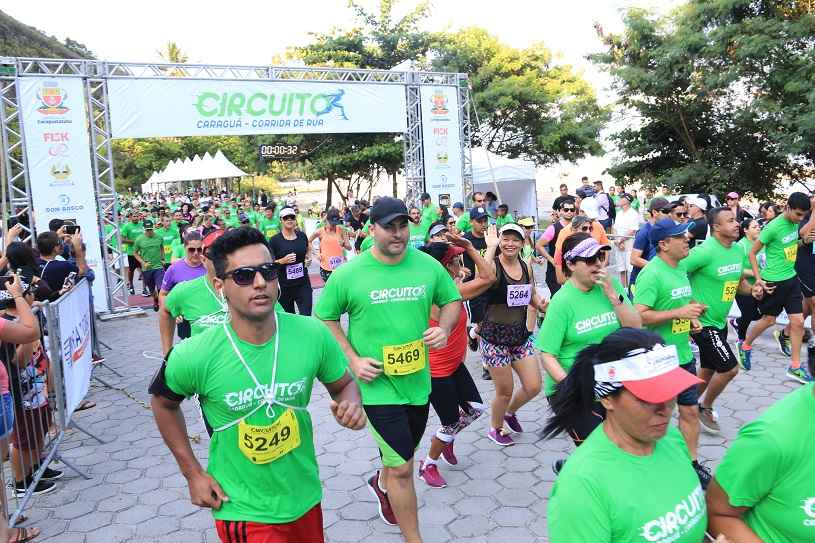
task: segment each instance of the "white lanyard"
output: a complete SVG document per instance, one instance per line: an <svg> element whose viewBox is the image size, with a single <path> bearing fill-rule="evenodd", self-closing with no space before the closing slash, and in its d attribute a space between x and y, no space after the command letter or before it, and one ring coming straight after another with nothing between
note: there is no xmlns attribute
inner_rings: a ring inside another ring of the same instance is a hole
<svg viewBox="0 0 815 543"><path fill-rule="evenodd" d="M207 289L216 301L221 307L223 312L229 312L228 307L225 301L222 297L215 293L213 289L210 286L209 276L205 276L205 285Z"/></svg>
<svg viewBox="0 0 815 543"><path fill-rule="evenodd" d="M275 339L272 376L270 387L266 392L262 402L250 412L234 421L215 429L216 432L225 430L239 423L256 412L265 405L267 417L274 418L274 405L277 404L291 409L300 410L306 410L306 408L287 404L277 400L275 391L276 387L276 374L278 358L280 333L279 320L275 312ZM254 373L246 362L228 329L227 324L223 322L223 328L226 336L229 340L234 352L252 379L257 389L263 388Z"/></svg>

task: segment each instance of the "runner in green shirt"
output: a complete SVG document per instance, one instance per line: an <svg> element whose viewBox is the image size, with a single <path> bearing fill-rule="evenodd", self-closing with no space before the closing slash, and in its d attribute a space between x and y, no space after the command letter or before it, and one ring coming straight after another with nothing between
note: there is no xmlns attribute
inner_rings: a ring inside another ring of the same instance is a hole
<svg viewBox="0 0 815 543"><path fill-rule="evenodd" d="M412 248L418 248L424 245L427 239L427 236L429 225L425 226L425 225L421 218L421 211L415 207L411 207L409 211L409 237L408 246Z"/></svg>
<svg viewBox="0 0 815 543"><path fill-rule="evenodd" d="M690 456L681 435L670 424L675 397L685 389L697 385L700 380L680 367L675 346L664 347L658 335L646 330L623 328L582 350L553 401L553 414L542 431L549 438L568 431L598 403L605 409L606 418L568 460L553 486L547 516L550 542L555 543L647 543L652 542L699 543L704 540L707 518L704 492L690 464Z"/></svg>
<svg viewBox="0 0 815 543"><path fill-rule="evenodd" d="M498 206L496 215L495 220L496 227L500 229L502 227L506 224L513 223L515 222L515 218L509 213L508 205L502 204Z"/></svg>
<svg viewBox="0 0 815 543"><path fill-rule="evenodd" d="M752 343L766 330L774 325L777 317L782 311L786 311L790 324L791 360L786 376L802 383L809 382L812 378L801 366L800 355L804 328L803 297L795 268L799 239L799 230L798 226L812 207L812 202L806 194L799 192L790 194L783 214L777 217L767 224L761 232L758 240L754 243L749 255L753 275L758 278L755 284L764 290L764 295L759 305L762 316L748 332L740 347L740 355L747 365L751 364ZM815 212L800 230L800 235L805 236L815 228ZM764 248L766 255L766 268L761 270L756 256Z"/></svg>
<svg viewBox="0 0 815 543"><path fill-rule="evenodd" d="M727 316L738 293L751 295L751 287L743 277L743 251L735 243L739 235L739 226L732 211L726 207L712 209L709 215L710 235L702 244L696 246L682 262L687 272L695 299L707 308L700 318L702 329L692 334L693 339L699 349L700 367L699 375L704 382L699 388L701 399L699 406L701 427L716 435L721 431L717 415L712 404L738 372L738 362L727 341Z"/></svg>
<svg viewBox="0 0 815 543"><path fill-rule="evenodd" d="M157 236L162 239L163 249L163 262L165 269L172 263L172 257L173 247L176 242L180 242L180 233L178 227L173 225L169 216L165 215L162 220L162 225L155 231Z"/></svg>
<svg viewBox="0 0 815 543"><path fill-rule="evenodd" d="M645 266L637 277L634 304L641 315L643 325L658 333L667 345L676 346L682 368L696 375L696 366L689 342L691 330L700 331L702 327L699 319L706 309L704 305L693 300L691 288L682 260L689 255L689 243L686 235L689 225L685 223L676 224L672 219L662 219L655 223L649 233L649 238L656 251L656 256ZM693 386L679 394L677 401L679 408L679 428L685 438L693 463L703 487L706 488L710 478L709 470L697 462L697 452L699 441L699 429L698 386Z"/></svg>
<svg viewBox="0 0 815 543"><path fill-rule="evenodd" d="M415 490L413 482L413 454L421 439L427 422L430 385L427 349L443 347L460 313L460 295L452 279L439 262L429 255L408 247L407 209L402 201L383 196L374 204L370 216L375 246L335 270L326 284L315 308L315 315L326 322L349 359L349 366L359 382L373 437L379 447L384 468L368 480L368 487L378 498L380 515L386 523L399 525L407 541L420 541ZM432 304L440 307L439 326L427 328ZM350 314L347 336L340 326L340 318L345 313ZM396 496L391 503L389 495Z"/></svg>
<svg viewBox="0 0 815 543"><path fill-rule="evenodd" d="M208 254L216 270L214 285L228 301L230 320L176 346L150 386L151 404L158 427L188 483L192 504L212 508L221 541L232 541L233 534L251 534L253 541L277 540L282 532L289 541L324 542L320 503L322 494L308 406L315 378L323 382L332 399L330 409L336 421L345 428L363 429L366 419L360 400L359 388L347 370L347 360L329 331L318 322L298 315L276 313L274 300L278 297L277 271L263 235L253 228L242 228L227 232L210 246ZM209 448L209 460L205 471L192 451L180 406L182 400L198 393L201 406L214 431Z"/></svg>
<svg viewBox="0 0 815 543"><path fill-rule="evenodd" d="M739 365L747 372L752 368L742 356L744 352L741 348L741 344L746 337L746 333L750 323L761 318L758 306L760 302L751 295L745 295L737 294L736 301L740 314L739 318L731 318L729 322L737 334L737 353ZM761 228L759 223L756 219L748 218L743 221L741 227L742 237L736 245L743 253L743 273L751 287L755 284L755 280L749 258L749 254L753 244L758 238ZM758 255L759 266L763 269L766 263L766 256L763 250Z"/></svg>
<svg viewBox="0 0 815 543"><path fill-rule="evenodd" d="M120 233L122 244L122 248L127 256L127 268L124 275L127 277L129 290L130 295L135 294L133 282L136 268L141 267L133 255L133 245L136 239L144 233L144 229L142 225L142 218L140 212L135 210L131 210L128 215L130 221L120 226ZM146 285L143 289L143 295L146 291Z"/></svg>
<svg viewBox="0 0 815 543"><path fill-rule="evenodd" d="M719 465L707 495L710 518L710 530L714 535L723 534L731 541L744 542L786 543L815 541L815 490L813 486L815 434L815 427L812 423L815 412L815 390L810 383L786 396L769 408L756 420L743 426ZM815 365L810 361L810 374L815 370Z"/></svg>
<svg viewBox="0 0 815 543"><path fill-rule="evenodd" d="M144 233L135 240L134 247L134 257L139 263L142 271L142 275L145 286L149 291L150 295L153 299L153 307L154 311L158 311L159 307L158 295L163 278L163 263L164 261L163 240L155 233L153 221L146 219L143 224L144 228Z"/></svg>
<svg viewBox="0 0 815 543"><path fill-rule="evenodd" d="M270 205L265 208L263 216L258 219L257 228L263 233L267 240L270 239L280 231L280 224L279 219L275 214L275 205Z"/></svg>

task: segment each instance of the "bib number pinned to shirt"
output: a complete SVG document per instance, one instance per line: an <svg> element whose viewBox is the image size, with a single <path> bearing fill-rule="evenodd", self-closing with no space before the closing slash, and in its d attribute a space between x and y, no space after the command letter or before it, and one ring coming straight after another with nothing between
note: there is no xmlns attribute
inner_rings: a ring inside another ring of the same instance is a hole
<svg viewBox="0 0 815 543"><path fill-rule="evenodd" d="M292 409L287 409L273 424L261 426L251 425L241 421L238 427L238 444L241 451L253 464L266 464L274 461L300 446L299 425Z"/></svg>
<svg viewBox="0 0 815 543"><path fill-rule="evenodd" d="M286 265L286 276L287 280L293 280L301 278L304 276L304 267L303 263L296 263L298 264Z"/></svg>
<svg viewBox="0 0 815 543"><path fill-rule="evenodd" d="M332 271L336 269L341 265L344 263L344 258L341 256L331 256L333 257L329 257L328 263L331 270Z"/></svg>
<svg viewBox="0 0 815 543"><path fill-rule="evenodd" d="M691 325L690 319L672 319L672 326L671 330L672 334L680 334L689 333Z"/></svg>
<svg viewBox="0 0 815 543"><path fill-rule="evenodd" d="M734 301L738 290L739 281L725 281L722 294L722 302L730 302Z"/></svg>
<svg viewBox="0 0 815 543"><path fill-rule="evenodd" d="M784 252L786 260L792 262L796 260L798 248L798 244L795 244L784 248Z"/></svg>
<svg viewBox="0 0 815 543"><path fill-rule="evenodd" d="M525 306L530 305L532 293L532 286L529 284L521 284L517 285L507 285L507 298L506 300L507 306L512 307Z"/></svg>
<svg viewBox="0 0 815 543"><path fill-rule="evenodd" d="M391 376L398 376L412 374L424 368L426 364L426 354L425 347L421 339L400 345L383 346L383 352L384 374Z"/></svg>

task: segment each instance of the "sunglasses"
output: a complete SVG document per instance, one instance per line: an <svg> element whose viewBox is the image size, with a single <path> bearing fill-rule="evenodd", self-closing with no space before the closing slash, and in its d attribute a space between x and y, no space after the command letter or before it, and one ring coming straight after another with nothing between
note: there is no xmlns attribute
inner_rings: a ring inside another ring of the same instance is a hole
<svg viewBox="0 0 815 543"><path fill-rule="evenodd" d="M562 211L566 213L571 213L575 212L575 208L562 208Z"/></svg>
<svg viewBox="0 0 815 543"><path fill-rule="evenodd" d="M576 257L573 262L583 262L589 265L594 265L599 262L601 263L605 262L606 258L606 250L602 250L591 257Z"/></svg>
<svg viewBox="0 0 815 543"><path fill-rule="evenodd" d="M589 226L583 226L579 228L580 233L581 232L587 233L591 232L591 227Z"/></svg>
<svg viewBox="0 0 815 543"><path fill-rule="evenodd" d="M684 218L688 216L688 215L689 214L680 212L681 213L675 213L675 215L679 218Z"/></svg>
<svg viewBox="0 0 815 543"><path fill-rule="evenodd" d="M446 225L450 226L454 226L456 223L456 221L450 221L446 223L448 224Z"/></svg>
<svg viewBox="0 0 815 543"><path fill-rule="evenodd" d="M280 220L287 221L295 221L296 219L296 217L294 216L287 216L283 218Z"/></svg>
<svg viewBox="0 0 815 543"><path fill-rule="evenodd" d="M250 286L254 281L257 273L260 273L264 280L268 282L276 279L278 275L277 267L271 263L266 263L259 266L252 266L240 267L228 272L223 275L222 279L232 278L235 283L239 286Z"/></svg>
<svg viewBox="0 0 815 543"><path fill-rule="evenodd" d="M204 252L204 248L200 247L196 248L192 247L187 247L187 252L191 254L196 254L194 253L203 254Z"/></svg>

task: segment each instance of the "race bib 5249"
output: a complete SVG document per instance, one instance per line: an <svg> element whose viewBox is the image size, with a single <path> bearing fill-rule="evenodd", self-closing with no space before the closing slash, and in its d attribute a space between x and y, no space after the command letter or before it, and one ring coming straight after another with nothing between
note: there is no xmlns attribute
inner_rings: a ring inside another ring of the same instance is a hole
<svg viewBox="0 0 815 543"><path fill-rule="evenodd" d="M243 421L239 422L238 431L239 449L250 461L256 464L266 464L274 461L300 446L299 425L292 409L287 409L275 422L270 425L259 426L247 424Z"/></svg>

